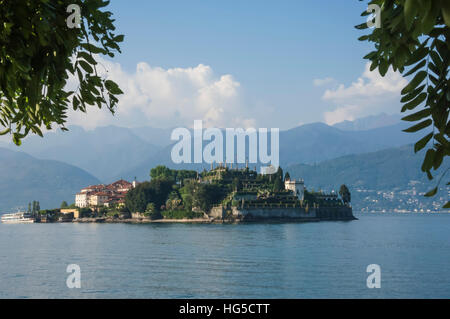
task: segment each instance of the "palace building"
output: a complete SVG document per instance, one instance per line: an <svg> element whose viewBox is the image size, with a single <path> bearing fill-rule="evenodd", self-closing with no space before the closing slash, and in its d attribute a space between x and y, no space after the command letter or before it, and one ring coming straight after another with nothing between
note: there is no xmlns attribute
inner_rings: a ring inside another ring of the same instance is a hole
<svg viewBox="0 0 450 319"><path fill-rule="evenodd" d="M95 185L84 188L75 196L75 205L80 208L92 207L105 206L111 206L117 204L123 204L126 195L128 191L134 188L139 184L135 181L131 183L122 179L120 180L108 185L100 184L102 185Z"/></svg>

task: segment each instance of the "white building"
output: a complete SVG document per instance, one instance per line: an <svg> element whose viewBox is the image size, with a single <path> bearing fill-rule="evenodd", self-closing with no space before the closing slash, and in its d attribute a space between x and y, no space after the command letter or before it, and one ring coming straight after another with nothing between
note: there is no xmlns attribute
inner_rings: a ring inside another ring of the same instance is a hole
<svg viewBox="0 0 450 319"><path fill-rule="evenodd" d="M105 202L107 202L109 198L109 194L104 192L97 192L99 193L95 193L89 196L89 205L92 207L103 206Z"/></svg>
<svg viewBox="0 0 450 319"><path fill-rule="evenodd" d="M80 208L85 208L89 206L89 192L84 192L76 194L75 201L75 205Z"/></svg>
<svg viewBox="0 0 450 319"><path fill-rule="evenodd" d="M297 180L285 180L285 189L294 192L294 194L300 199L298 200L303 200L304 198L304 193L305 189L304 182L303 180L295 181Z"/></svg>
<svg viewBox="0 0 450 319"><path fill-rule="evenodd" d="M136 180L132 183L122 179L120 180L108 185L95 185L83 188L75 197L75 205L80 208L93 207L100 206L109 205L114 203L119 204L123 203L126 193L130 190L136 187L139 184Z"/></svg>

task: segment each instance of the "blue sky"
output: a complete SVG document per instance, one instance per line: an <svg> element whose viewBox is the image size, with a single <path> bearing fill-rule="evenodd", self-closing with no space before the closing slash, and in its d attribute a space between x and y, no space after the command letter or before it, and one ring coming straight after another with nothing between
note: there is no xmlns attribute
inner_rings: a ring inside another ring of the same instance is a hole
<svg viewBox="0 0 450 319"><path fill-rule="evenodd" d="M184 1L112 0L109 8L114 14L118 31L126 35L122 53L112 61L120 65L120 70L111 71L111 77L119 82L129 96L123 98L115 120L95 113L88 122L76 115L73 123L94 126L105 124L129 126L151 125L163 127L192 124L193 118L209 120L211 126L249 126L291 128L303 123L322 121L330 124L346 119L352 119L382 112L399 113L398 88L402 78L390 73L386 79L364 76L366 64L362 57L371 50L371 46L356 39L363 34L353 26L365 21L361 14L368 4L356 0L336 1L252 1ZM138 63L145 63L145 76L135 76ZM160 82L169 81L165 87L147 83L158 82L158 76L162 77ZM174 92L173 96L160 94L164 90ZM192 82L200 74L208 74L200 80ZM198 102L198 92L203 92L202 103ZM195 68L204 65L208 70ZM211 103L211 110L206 107L206 103ZM168 70L178 70L176 75Z"/></svg>

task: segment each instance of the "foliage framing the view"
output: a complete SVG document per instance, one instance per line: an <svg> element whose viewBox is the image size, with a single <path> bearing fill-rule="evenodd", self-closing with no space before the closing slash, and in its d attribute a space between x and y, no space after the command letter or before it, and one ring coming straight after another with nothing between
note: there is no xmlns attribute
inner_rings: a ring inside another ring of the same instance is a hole
<svg viewBox="0 0 450 319"><path fill-rule="evenodd" d="M76 111L86 112L88 105L95 105L101 108L104 104L113 114L118 101L117 96L123 93L115 82L99 76L96 68L97 62L93 56L98 54L114 57L115 52L121 52L118 43L123 41L124 35L114 35L115 27L111 12L101 10L110 3L102 0L0 0L0 135L11 133L14 143L21 145L21 139L31 132L42 136L42 128L51 129L53 124L59 125L64 130L69 107ZM80 5L82 18L80 28L68 28L66 19L72 14L66 10L70 4ZM76 91L68 91L66 87L70 74L78 81Z"/></svg>
<svg viewBox="0 0 450 319"><path fill-rule="evenodd" d="M369 53L364 58L371 61L370 71L377 69L383 77L391 67L405 76L412 76L410 82L402 91L402 112L416 110L412 114L405 116L402 120L416 123L404 131L412 133L423 130L427 134L414 145L415 152L422 150L431 142L432 146L428 148L421 168L427 175L429 179L434 179L431 170L437 170L441 165L446 157L450 155L450 144L449 140L450 124L448 120L450 105L450 86L449 71L450 49L450 1L446 0L373 0L368 3L380 6L379 18L381 23L379 28L373 29L371 34L361 36L358 40L373 42L376 50ZM425 196L433 196L437 193L440 181L448 170L448 167L442 175L437 186ZM368 29L367 22L356 26L357 29ZM363 12L361 16L368 16L370 12ZM450 201L443 207L450 208Z"/></svg>

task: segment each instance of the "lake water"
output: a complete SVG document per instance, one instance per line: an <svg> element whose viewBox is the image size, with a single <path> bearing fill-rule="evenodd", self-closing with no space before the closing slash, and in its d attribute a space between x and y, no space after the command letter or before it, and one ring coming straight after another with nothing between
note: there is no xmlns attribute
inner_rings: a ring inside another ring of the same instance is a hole
<svg viewBox="0 0 450 319"><path fill-rule="evenodd" d="M149 225L105 224L60 224L0 225L0 298L312 298L450 298L450 214L365 214L356 216L361 220L349 222L329 222L294 224L255 224L221 225L153 224ZM369 264L378 264L381 268L381 289L368 289L366 285L367 274L366 269ZM69 264L78 264L81 269L81 289L69 289L66 285L67 274L66 269Z"/></svg>

